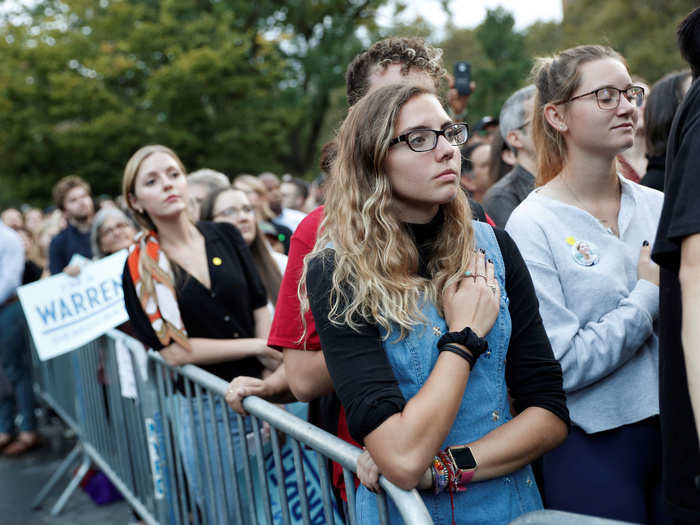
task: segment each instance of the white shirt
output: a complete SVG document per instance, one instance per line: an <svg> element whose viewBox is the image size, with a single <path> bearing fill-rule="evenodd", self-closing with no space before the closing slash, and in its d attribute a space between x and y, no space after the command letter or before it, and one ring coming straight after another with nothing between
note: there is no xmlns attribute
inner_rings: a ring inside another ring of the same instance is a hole
<svg viewBox="0 0 700 525"><path fill-rule="evenodd" d="M294 232L301 221L305 218L306 214L300 211L288 208L282 208L282 213L272 221L287 227L293 232Z"/></svg>
<svg viewBox="0 0 700 525"><path fill-rule="evenodd" d="M24 255L24 246L21 237L13 230L0 221L0 306L15 294L17 287L21 285L24 271L25 258Z"/></svg>
<svg viewBox="0 0 700 525"><path fill-rule="evenodd" d="M564 386L572 421L588 433L615 428L658 414L658 338L653 326L658 316L659 288L651 282L637 279L637 266L643 241L654 242L664 194L621 178L621 200L618 221L620 237L610 234L597 219L582 209L542 195L536 189L514 210L506 225L506 231L513 237L530 271L540 305L540 312L555 355L562 365Z"/></svg>

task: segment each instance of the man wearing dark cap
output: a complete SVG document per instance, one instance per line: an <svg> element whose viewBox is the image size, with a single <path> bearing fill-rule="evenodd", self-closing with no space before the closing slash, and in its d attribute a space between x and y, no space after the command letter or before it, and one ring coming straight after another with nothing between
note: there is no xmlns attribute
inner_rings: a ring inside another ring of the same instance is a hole
<svg viewBox="0 0 700 525"><path fill-rule="evenodd" d="M483 116L477 123L474 128L473 141L491 142L493 137L499 130L499 120L491 116Z"/></svg>

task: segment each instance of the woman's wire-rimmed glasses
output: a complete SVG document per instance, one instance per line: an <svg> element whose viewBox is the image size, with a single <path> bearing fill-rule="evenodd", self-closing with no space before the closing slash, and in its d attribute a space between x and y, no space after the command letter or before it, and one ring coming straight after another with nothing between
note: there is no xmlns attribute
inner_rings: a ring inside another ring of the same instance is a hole
<svg viewBox="0 0 700 525"><path fill-rule="evenodd" d="M389 147L404 141L413 152L424 152L433 150L437 145L439 136L444 136L450 145L458 146L466 143L469 137L469 129L467 123L452 123L440 130L426 129L416 129L392 139L389 144Z"/></svg>
<svg viewBox="0 0 700 525"><path fill-rule="evenodd" d="M643 86L631 86L625 89L621 89L611 86L604 86L604 87L579 95L562 102L565 104L590 95L595 94L598 106L601 110L609 110L616 109L619 105L622 93L629 102L637 107L641 107L643 103L645 94Z"/></svg>

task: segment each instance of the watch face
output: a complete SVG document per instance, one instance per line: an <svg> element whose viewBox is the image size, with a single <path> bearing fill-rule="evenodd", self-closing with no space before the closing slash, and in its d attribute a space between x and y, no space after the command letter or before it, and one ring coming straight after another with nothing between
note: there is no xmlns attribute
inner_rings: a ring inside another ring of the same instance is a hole
<svg viewBox="0 0 700 525"><path fill-rule="evenodd" d="M467 447L461 447L457 448L449 448L450 453L456 464L461 470L470 470L476 468L476 462L469 448Z"/></svg>

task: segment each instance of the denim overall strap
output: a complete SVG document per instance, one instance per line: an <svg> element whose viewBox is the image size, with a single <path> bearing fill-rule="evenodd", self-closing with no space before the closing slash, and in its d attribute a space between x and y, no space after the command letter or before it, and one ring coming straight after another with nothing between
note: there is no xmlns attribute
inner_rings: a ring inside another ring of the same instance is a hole
<svg viewBox="0 0 700 525"><path fill-rule="evenodd" d="M500 286L500 301L498 318L486 337L490 348L477 361L472 371L456 418L442 446L466 444L475 441L511 419L505 377L505 367L511 331L511 321L506 290L504 261L493 230L489 225L473 221L475 249L483 249L494 264L495 276ZM457 523L508 523L520 514L543 507L529 466L509 475L481 482L471 483L467 491L453 495ZM385 336L383 345L403 395L407 400L414 396L427 380L438 358L437 342L447 328L435 305L425 301L421 307L427 323L417 327L401 340L399 327L393 326L389 334L380 329L381 336ZM449 494L434 495L423 491L422 496L435 523L451 523L452 514ZM374 497L362 487L358 490L357 509L362 523L376 523ZM402 523L394 507L390 504L390 523Z"/></svg>

